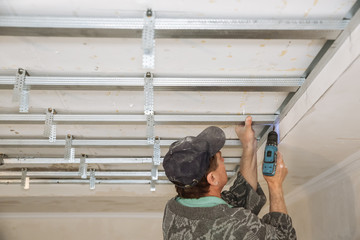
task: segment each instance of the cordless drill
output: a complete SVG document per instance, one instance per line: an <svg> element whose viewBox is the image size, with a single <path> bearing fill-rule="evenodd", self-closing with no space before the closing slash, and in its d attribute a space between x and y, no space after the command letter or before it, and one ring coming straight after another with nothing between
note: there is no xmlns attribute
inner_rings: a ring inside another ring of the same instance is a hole
<svg viewBox="0 0 360 240"><path fill-rule="evenodd" d="M265 149L263 165L263 174L267 176L274 176L276 171L277 155L278 147L277 149L278 135L275 131L271 131L268 135L268 137Z"/></svg>

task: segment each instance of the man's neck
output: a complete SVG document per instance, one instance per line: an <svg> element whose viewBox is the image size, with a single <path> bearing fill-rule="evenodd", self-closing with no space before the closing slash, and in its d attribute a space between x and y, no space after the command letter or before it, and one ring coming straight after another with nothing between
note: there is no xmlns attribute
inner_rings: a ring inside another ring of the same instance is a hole
<svg viewBox="0 0 360 240"><path fill-rule="evenodd" d="M212 188L214 187L210 186L209 191L206 195L205 193L205 196L210 196L217 197L221 198L221 189L217 188Z"/></svg>

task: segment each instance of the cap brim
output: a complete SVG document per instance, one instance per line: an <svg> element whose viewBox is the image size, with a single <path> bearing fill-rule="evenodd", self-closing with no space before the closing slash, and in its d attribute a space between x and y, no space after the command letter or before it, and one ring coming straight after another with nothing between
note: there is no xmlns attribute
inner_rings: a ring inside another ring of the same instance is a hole
<svg viewBox="0 0 360 240"><path fill-rule="evenodd" d="M209 143L210 147L209 146L211 156L215 155L224 145L226 139L224 131L218 127L214 126L210 126L201 132L197 137L197 138L206 140Z"/></svg>

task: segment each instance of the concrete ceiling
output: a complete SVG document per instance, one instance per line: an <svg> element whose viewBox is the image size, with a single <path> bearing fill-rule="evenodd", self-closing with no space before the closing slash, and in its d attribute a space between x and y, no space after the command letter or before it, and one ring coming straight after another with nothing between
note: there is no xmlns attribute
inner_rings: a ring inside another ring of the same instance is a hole
<svg viewBox="0 0 360 240"><path fill-rule="evenodd" d="M358 150L360 145L359 116L354 110L360 103L358 92L360 85L356 79L359 73L359 20L335 42L308 77L306 82L297 92L281 116L280 128L281 142L280 148L284 153L289 172L285 187L287 194ZM188 39L156 39L155 69L151 72L156 76L202 77L301 77L326 43L325 39ZM0 5L0 16L105 17L141 17L144 10L149 7L156 11L156 17L216 17L286 19L343 19L356 1L337 0L325 1L256 1L195 1L124 1L78 2L68 1L53 2L45 1L9 1L1 0ZM0 36L0 76L15 75L17 68L24 68L33 76L143 76L141 39L125 38L45 37L13 36ZM158 185L155 192L149 192L149 185L97 185L95 190L90 191L88 184L32 184L27 191L21 190L19 185L0 185L0 212L114 212L161 212L167 199L175 194L172 185ZM220 114L224 115L261 114L274 114L288 96L288 92L242 91L155 91L154 102L155 114ZM43 114L49 106L62 114L144 114L144 91L114 90L109 91L55 90L30 90L29 114ZM78 139L146 139L146 126L141 124L114 125L82 124L67 125L57 124L57 139L64 139L67 134L72 134ZM153 147L92 148L82 147L75 150L78 157L81 152L93 157L152 157ZM0 123L0 139L43 139L43 124ZM64 148L24 147L0 147L0 152L12 157L63 157ZM175 139L190 135L196 135L206 127L205 124L156 125L154 134L164 139ZM19 170L22 166L34 170L77 170L78 164L39 165L35 166L20 164L10 166L2 165L0 171ZM18 114L18 103L12 102L12 89L0 90L0 114ZM90 166L100 170L151 170L151 164L95 164ZM225 157L241 157L241 147L226 147L223 152ZM236 139L233 124L218 124L225 132L228 139ZM258 137L265 126L259 124L254 127ZM260 165L264 146L260 146L258 160ZM235 169L235 164L227 164L227 170ZM161 147L162 156L166 153L167 147Z"/></svg>

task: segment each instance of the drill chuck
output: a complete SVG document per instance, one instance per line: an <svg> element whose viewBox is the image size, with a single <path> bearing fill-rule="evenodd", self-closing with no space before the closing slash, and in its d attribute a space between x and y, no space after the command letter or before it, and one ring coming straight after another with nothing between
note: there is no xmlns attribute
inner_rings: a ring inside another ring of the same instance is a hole
<svg viewBox="0 0 360 240"><path fill-rule="evenodd" d="M271 131L268 135L268 137L266 145L270 145L277 146L278 136L276 132L275 131Z"/></svg>

